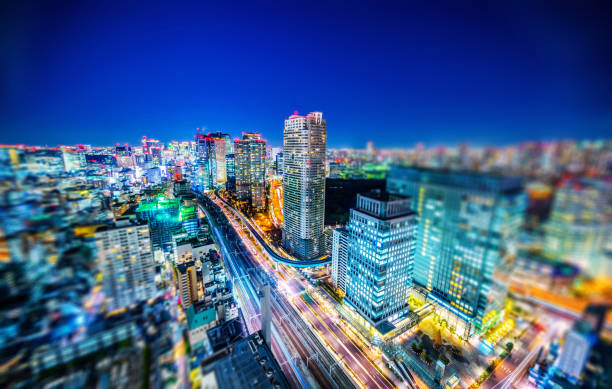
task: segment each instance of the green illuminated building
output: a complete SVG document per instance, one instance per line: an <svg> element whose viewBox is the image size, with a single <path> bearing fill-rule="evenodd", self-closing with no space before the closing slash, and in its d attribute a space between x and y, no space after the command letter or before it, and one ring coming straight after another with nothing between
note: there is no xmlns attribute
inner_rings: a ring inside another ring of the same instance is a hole
<svg viewBox="0 0 612 389"><path fill-rule="evenodd" d="M142 201L136 210L136 214L139 220L148 221L151 232L151 241L154 246L159 247L172 243L172 235L183 230L194 237L197 233L198 229L197 209L193 206L182 206L179 199L169 199L161 195L158 195L149 200Z"/></svg>

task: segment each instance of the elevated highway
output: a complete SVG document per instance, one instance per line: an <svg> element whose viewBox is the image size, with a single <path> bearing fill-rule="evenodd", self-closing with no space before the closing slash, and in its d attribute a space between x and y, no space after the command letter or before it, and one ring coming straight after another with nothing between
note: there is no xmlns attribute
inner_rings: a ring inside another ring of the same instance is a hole
<svg viewBox="0 0 612 389"><path fill-rule="evenodd" d="M281 255L275 251L261 235L260 233L244 215L233 207L233 206L219 195L219 188L214 193L217 198L230 208L235 213L248 228L264 249L269 257L276 262L286 265L299 268L305 268L323 266L331 263L331 256L328 255L313 259L307 260L301 260L291 257ZM198 198L202 201L213 201L205 195L198 195Z"/></svg>

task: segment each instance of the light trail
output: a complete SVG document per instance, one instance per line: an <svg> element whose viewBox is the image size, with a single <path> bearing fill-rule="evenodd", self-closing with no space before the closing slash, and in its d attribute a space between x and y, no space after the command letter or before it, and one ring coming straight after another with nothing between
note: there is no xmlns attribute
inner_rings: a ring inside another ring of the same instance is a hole
<svg viewBox="0 0 612 389"><path fill-rule="evenodd" d="M312 328L316 329L316 333L328 346L333 355L338 355L347 370L361 385L369 387L388 388L395 386L388 378L383 375L371 359L367 357L355 341L344 333L322 309L317 301L313 300L313 307L297 298L292 304L298 311L303 320L310 324ZM252 236L247 238L240 230L240 236L249 251L257 258L264 271L270 275L278 274L287 276L282 278L290 280L281 284L280 290L286 290L294 297L300 294L307 288L297 282L298 275L293 267L287 267L282 264L278 265L267 255L263 255L262 250L265 254L265 248L261 243L261 239L252 240ZM226 204L221 204L211 199L222 211L228 219L235 223L242 224L249 223L236 210ZM299 285L304 290L294 290L291 280ZM249 231L251 235L256 235L258 231L252 227ZM317 326L327 331L327 337L317 329ZM365 384L360 377L366 378ZM316 313L317 308L321 313ZM368 370L365 365L370 366ZM233 219L230 215L235 216Z"/></svg>
<svg viewBox="0 0 612 389"><path fill-rule="evenodd" d="M236 286L236 279L240 290L241 290L242 304L249 312L254 314L249 317L254 317L260 313L260 302L258 298L252 298L257 295L251 282L244 282L245 279L249 279L249 276L233 263L233 258L219 230L208 211L203 207L201 207L205 213L212 226L218 241L228 261L226 262L230 265L233 280ZM273 339L282 352L285 360L289 362L293 372L304 388L308 388L308 386L299 372L286 347L280 339L278 332L274 323L272 323L272 335ZM246 294L245 286L249 289L251 298L245 299ZM250 319L246 322L248 328L251 323ZM256 307L251 304L251 301L255 301ZM246 299L250 302L248 304L244 303ZM250 332L254 332L252 328Z"/></svg>

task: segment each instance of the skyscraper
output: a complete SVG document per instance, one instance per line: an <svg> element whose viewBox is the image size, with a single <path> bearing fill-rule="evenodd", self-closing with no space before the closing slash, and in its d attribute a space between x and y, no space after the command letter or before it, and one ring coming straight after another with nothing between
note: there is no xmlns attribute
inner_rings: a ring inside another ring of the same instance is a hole
<svg viewBox="0 0 612 389"><path fill-rule="evenodd" d="M412 197L412 205L419 215L417 247L414 265L414 283L424 289L429 298L437 303L440 316L462 336L468 337L475 331L480 333L497 320L503 311L507 289L506 277L507 265L506 261L514 255L525 204L521 178L507 177L416 168L398 168L393 168L387 182L389 192Z"/></svg>
<svg viewBox="0 0 612 389"><path fill-rule="evenodd" d="M132 220L124 219L116 222L114 226L99 227L94 234L97 251L97 264L103 276L104 292L109 304L110 309L118 309L155 297L155 289L154 279L155 273L148 226L144 224L137 224Z"/></svg>
<svg viewBox="0 0 612 389"><path fill-rule="evenodd" d="M285 120L283 138L283 215L284 219L283 232L283 245L288 252L301 259L319 257L324 251L324 239L323 235L324 219L326 135L326 120L322 118L322 112L312 112L305 116L299 116L296 112Z"/></svg>
<svg viewBox="0 0 612 389"><path fill-rule="evenodd" d="M217 183L222 184L226 182L226 162L225 158L228 153L227 150L227 142L231 142L229 134L224 134L220 132L215 133L209 133L208 136L214 140L215 144L216 161L217 175ZM230 153L231 151L231 144L230 146Z"/></svg>
<svg viewBox="0 0 612 389"><path fill-rule="evenodd" d="M387 319L392 319L406 313L408 306L408 299L412 282L412 273L416 236L416 213L410 209L410 199L403 196L393 195L380 191L373 191L366 194L358 194L357 199L357 207L350 212L350 220L347 226L349 237L346 292L345 301L357 311L372 327L377 328L380 333L386 333L385 326Z"/></svg>
<svg viewBox="0 0 612 389"><path fill-rule="evenodd" d="M265 203L266 199L265 194L265 155L266 143L258 133L243 133L243 139L234 141L235 158L236 191L238 200L246 202L253 210L261 210L265 208Z"/></svg>
<svg viewBox="0 0 612 389"><path fill-rule="evenodd" d="M217 172L216 149L215 143L213 139L203 134L196 134L195 139L195 176L194 185L195 189L202 192L206 191L213 190L217 184Z"/></svg>

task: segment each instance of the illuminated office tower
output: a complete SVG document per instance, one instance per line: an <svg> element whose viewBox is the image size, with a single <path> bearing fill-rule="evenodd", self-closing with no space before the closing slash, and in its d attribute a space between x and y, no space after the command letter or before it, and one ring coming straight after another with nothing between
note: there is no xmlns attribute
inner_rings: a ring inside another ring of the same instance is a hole
<svg viewBox="0 0 612 389"><path fill-rule="evenodd" d="M326 120L322 118L322 112L312 112L305 116L300 116L295 112L285 121L283 137L283 245L286 250L298 258L303 259L315 258L323 254L325 249L323 232L324 228L325 178L326 134Z"/></svg>
<svg viewBox="0 0 612 389"><path fill-rule="evenodd" d="M332 270L331 275L332 283L340 290L344 293L346 293L346 284L347 266L348 256L349 234L348 230L344 228L335 228L333 231L331 256L332 254Z"/></svg>
<svg viewBox="0 0 612 389"><path fill-rule="evenodd" d="M375 190L364 194L357 194L357 207L350 210L350 218L346 228L349 235L348 257L346 274L347 280L345 301L357 311L367 322L370 326L375 328L382 334L388 333L388 321L400 317L408 311L408 300L412 283L412 274L416 236L416 214L410 207L411 202L408 197L388 194L379 190Z"/></svg>
<svg viewBox="0 0 612 389"><path fill-rule="evenodd" d="M525 208L522 180L518 178L444 171L420 168L398 168L393 168L387 181L388 192L406 195L412 197L412 206L419 215L418 236L414 267L414 283L424 289L429 299L436 302L440 316L461 336L468 337L475 332L481 333L497 319L503 311L507 289L507 260L514 255L520 227Z"/></svg>
<svg viewBox="0 0 612 389"><path fill-rule="evenodd" d="M230 142L230 138L228 134L224 134L220 132L215 133L209 133L208 136L214 140L215 144L216 161L217 175L217 183L221 184L225 183L227 178L226 171L226 160L225 158L228 153L227 150L227 142ZM231 150L231 144L230 146L230 152Z"/></svg>
<svg viewBox="0 0 612 389"><path fill-rule="evenodd" d="M196 134L195 139L195 179L194 186L196 190L203 192L213 190L217 184L217 176L216 149L214 139L211 138L202 134Z"/></svg>
<svg viewBox="0 0 612 389"><path fill-rule="evenodd" d="M236 182L235 159L235 154L226 154L226 174L227 178L226 185L226 189L229 193L234 194L236 193Z"/></svg>
<svg viewBox="0 0 612 389"><path fill-rule="evenodd" d="M108 301L110 310L119 309L155 297L156 290L154 281L155 271L148 226L144 224L138 224L131 220L124 219L116 222L114 226L107 226L99 227L94 234L97 251L97 265L103 275L104 293Z"/></svg>
<svg viewBox="0 0 612 389"><path fill-rule="evenodd" d="M243 133L243 139L234 141L235 157L236 192L238 200L245 202L254 210L261 210L265 208L266 201L265 190L265 175L266 143L258 133Z"/></svg>
<svg viewBox="0 0 612 389"><path fill-rule="evenodd" d="M610 247L604 247L612 234L612 183L603 180L589 179L577 179L565 182L562 187L557 190L550 219L545 225L544 251L550 257L568 262L578 266L590 276L612 276L612 260Z"/></svg>
<svg viewBox="0 0 612 389"><path fill-rule="evenodd" d="M224 155L228 155L232 153L233 152L232 147L232 142L231 138L229 134L220 132L215 133L208 134L215 139L222 139L224 142L225 147L225 151Z"/></svg>

